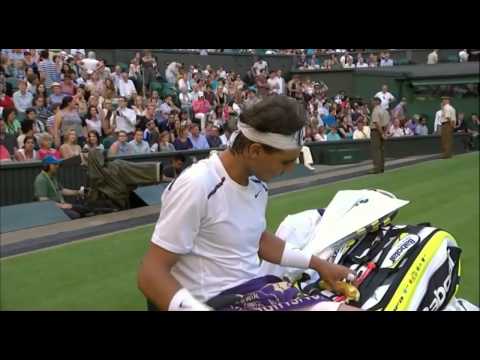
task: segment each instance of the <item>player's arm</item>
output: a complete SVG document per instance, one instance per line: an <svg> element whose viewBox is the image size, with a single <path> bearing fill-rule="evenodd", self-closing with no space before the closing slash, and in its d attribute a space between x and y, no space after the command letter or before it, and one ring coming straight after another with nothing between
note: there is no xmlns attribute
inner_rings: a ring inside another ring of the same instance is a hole
<svg viewBox="0 0 480 360"><path fill-rule="evenodd" d="M293 267L301 269L312 269L318 272L323 280L330 284L335 289L337 289L336 281L341 281L348 278L351 271L347 268L343 266L330 263L317 257L310 253L294 247L271 233L264 231L260 239L259 256L264 260L287 267Z"/></svg>
<svg viewBox="0 0 480 360"><path fill-rule="evenodd" d="M179 257L177 254L170 252L155 244L151 243L149 248L140 266L140 270L138 274L138 286L142 293L161 310L168 310L169 306L173 297L181 288L181 286L170 273L172 267L177 262Z"/></svg>

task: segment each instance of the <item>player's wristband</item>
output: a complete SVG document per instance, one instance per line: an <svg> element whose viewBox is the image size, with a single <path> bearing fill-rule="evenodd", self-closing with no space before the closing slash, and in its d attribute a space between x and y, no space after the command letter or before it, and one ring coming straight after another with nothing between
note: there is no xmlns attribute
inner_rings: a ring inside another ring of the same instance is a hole
<svg viewBox="0 0 480 360"><path fill-rule="evenodd" d="M167 311L207 311L211 310L210 308L193 297L189 291L185 288L181 288L181 289L177 291L171 300Z"/></svg>
<svg viewBox="0 0 480 360"><path fill-rule="evenodd" d="M287 242L285 242L285 247L282 256L281 260L280 265L288 267L292 267L302 269L308 269L309 267L312 256L312 254L303 250L297 248L293 248L293 246Z"/></svg>

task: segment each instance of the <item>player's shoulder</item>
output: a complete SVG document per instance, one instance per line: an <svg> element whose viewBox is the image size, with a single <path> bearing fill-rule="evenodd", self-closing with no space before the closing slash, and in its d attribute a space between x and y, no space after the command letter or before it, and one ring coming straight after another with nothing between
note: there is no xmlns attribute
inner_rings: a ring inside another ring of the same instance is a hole
<svg viewBox="0 0 480 360"><path fill-rule="evenodd" d="M216 174L212 158L208 158L199 161L193 164L188 167L170 184L171 188L176 187L186 188L184 187L192 186L200 190L206 190L211 187L212 183L213 185L219 176Z"/></svg>
<svg viewBox="0 0 480 360"><path fill-rule="evenodd" d="M268 187L267 183L264 182L259 179L255 176L252 176L248 179L259 189L257 190L264 189L267 193L268 191Z"/></svg>

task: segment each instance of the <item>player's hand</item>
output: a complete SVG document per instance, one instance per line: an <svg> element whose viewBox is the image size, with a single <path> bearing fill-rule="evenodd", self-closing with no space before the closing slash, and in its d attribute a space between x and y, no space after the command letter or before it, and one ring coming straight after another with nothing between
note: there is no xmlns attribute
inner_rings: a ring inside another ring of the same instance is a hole
<svg viewBox="0 0 480 360"><path fill-rule="evenodd" d="M66 203L61 203L56 205L58 206L58 207L62 209L72 209L72 204Z"/></svg>
<svg viewBox="0 0 480 360"><path fill-rule="evenodd" d="M355 278L355 274L348 268L344 266L335 264L322 260L320 260L319 264L314 268L320 275L321 279L328 283L328 285L337 292L341 293L341 289L339 289L337 283L345 280L349 281L353 281Z"/></svg>

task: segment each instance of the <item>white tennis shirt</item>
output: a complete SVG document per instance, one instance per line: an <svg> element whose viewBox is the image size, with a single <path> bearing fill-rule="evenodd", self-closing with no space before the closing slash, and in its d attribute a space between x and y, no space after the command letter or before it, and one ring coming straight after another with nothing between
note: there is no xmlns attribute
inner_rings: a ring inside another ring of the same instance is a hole
<svg viewBox="0 0 480 360"><path fill-rule="evenodd" d="M227 289L259 276L260 262L258 254L260 237L266 228L265 214L268 196L267 185L254 177L250 177L248 186L241 186L229 177L219 157L215 154L208 159L202 160L183 171L181 175L167 187L162 196L162 204L160 214L151 241L157 245L171 252L182 255L174 266L171 273L180 284L187 289L200 301L205 301Z"/></svg>

